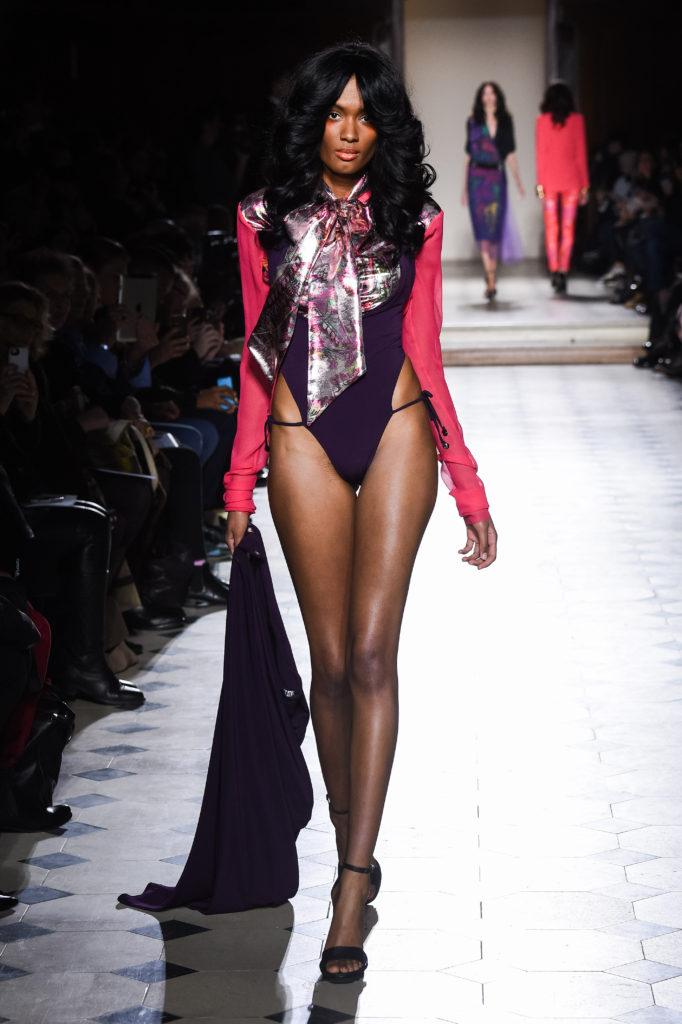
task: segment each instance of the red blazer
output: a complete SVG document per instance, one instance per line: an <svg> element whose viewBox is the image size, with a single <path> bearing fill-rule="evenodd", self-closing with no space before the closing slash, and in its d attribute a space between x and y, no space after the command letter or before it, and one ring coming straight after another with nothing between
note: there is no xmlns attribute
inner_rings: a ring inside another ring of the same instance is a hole
<svg viewBox="0 0 682 1024"><path fill-rule="evenodd" d="M422 388L432 393L432 402L447 433L448 448L444 448L435 426L431 424L438 451L442 477L467 523L479 522L489 517L488 504L483 485L477 474L477 464L465 445L462 432L444 376L440 343L442 319L442 287L441 254L443 215L440 211L427 226L424 244L415 261L415 282L403 312L403 349L410 359ZM229 471L224 477L226 509L253 513L255 509L252 494L257 474L267 462L264 433L265 422L270 412L274 387L265 377L245 342L240 371L241 386L237 428ZM237 232L247 341L256 324L268 291L264 271L267 267L266 255L259 242L257 231L247 223L239 207Z"/></svg>
<svg viewBox="0 0 682 1024"><path fill-rule="evenodd" d="M545 113L538 116L536 120L536 152L537 184L542 186L545 192L557 192L578 191L589 186L584 123L582 115L574 112L569 115L563 126L553 123L551 114Z"/></svg>

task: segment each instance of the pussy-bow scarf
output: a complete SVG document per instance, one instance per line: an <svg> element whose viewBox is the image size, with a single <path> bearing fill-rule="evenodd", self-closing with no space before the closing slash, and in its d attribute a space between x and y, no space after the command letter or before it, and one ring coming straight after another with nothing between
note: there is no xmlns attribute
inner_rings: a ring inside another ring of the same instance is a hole
<svg viewBox="0 0 682 1024"><path fill-rule="evenodd" d="M299 309L307 305L308 325L308 366L307 423L311 424L332 401L366 371L362 334L362 307L359 293L357 260L360 254L373 265L396 262L393 247L373 233L368 191L363 177L346 198L337 199L324 184L313 201L289 213L283 221L291 243L272 283L258 321L248 341L248 348L269 380L274 381L277 368L290 343ZM255 228L268 227L265 204L261 194L245 214Z"/></svg>

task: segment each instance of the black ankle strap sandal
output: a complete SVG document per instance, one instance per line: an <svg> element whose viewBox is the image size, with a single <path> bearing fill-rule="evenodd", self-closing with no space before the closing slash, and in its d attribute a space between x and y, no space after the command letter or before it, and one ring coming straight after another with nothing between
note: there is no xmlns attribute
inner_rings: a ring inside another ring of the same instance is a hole
<svg viewBox="0 0 682 1024"><path fill-rule="evenodd" d="M373 857L373 862L367 872L363 869L350 868L354 870L362 871L370 874L370 885L374 887L374 892L371 896L367 898L365 905L370 905L378 896L382 880L382 872L378 861ZM335 891L339 885L341 872L344 866L349 866L339 862L338 871L338 876L332 886L331 895L332 903L335 904ZM329 806L329 813L334 815L341 816L349 814L349 810L337 810L332 806L330 798L328 794L325 795Z"/></svg>
<svg viewBox="0 0 682 1024"><path fill-rule="evenodd" d="M365 971L368 966L368 958L362 947L344 946L335 946L324 950L320 963L320 969L323 980L335 984L348 984L362 979ZM360 966L354 970L345 972L328 970L328 965L331 961L348 960L359 962ZM346 870L369 875L371 878L372 867L359 867L344 861L340 866L340 871Z"/></svg>

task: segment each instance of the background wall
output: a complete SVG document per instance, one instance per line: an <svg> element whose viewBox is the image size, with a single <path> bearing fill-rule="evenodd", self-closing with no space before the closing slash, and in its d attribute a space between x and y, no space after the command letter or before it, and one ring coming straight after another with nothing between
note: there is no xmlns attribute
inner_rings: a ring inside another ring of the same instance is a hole
<svg viewBox="0 0 682 1024"><path fill-rule="evenodd" d="M444 258L469 259L477 256L467 208L460 205L463 176L465 126L476 90L482 81L492 79L501 85L514 118L519 164L526 197L521 200L511 177L509 181L512 205L527 256L538 257L542 251L542 222L540 202L535 198L534 122L545 85L545 0L405 0L405 71L413 102L424 124L432 162L438 173L433 195L445 211Z"/></svg>

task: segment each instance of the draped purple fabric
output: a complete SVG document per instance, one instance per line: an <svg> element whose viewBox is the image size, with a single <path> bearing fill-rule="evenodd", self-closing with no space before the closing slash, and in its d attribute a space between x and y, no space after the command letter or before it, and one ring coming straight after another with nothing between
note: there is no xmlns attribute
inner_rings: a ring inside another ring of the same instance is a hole
<svg viewBox="0 0 682 1024"><path fill-rule="evenodd" d="M507 201L504 218L500 251L500 260L505 263L521 260L524 256L523 247L520 235L512 209L511 204Z"/></svg>
<svg viewBox="0 0 682 1024"><path fill-rule="evenodd" d="M120 895L120 902L135 908L156 911L186 905L210 915L280 904L294 895L298 888L297 835L310 819L313 804L312 783L300 748L309 718L308 707L276 601L260 532L251 524L233 558L226 630L224 676L205 790L194 841L185 867L175 888L151 883L140 896Z"/></svg>

